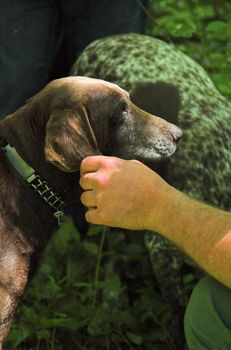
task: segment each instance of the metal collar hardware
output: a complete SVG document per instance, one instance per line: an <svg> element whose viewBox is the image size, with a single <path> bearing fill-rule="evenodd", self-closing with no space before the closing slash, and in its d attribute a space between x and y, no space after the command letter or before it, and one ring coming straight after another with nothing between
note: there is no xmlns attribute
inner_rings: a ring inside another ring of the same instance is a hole
<svg viewBox="0 0 231 350"><path fill-rule="evenodd" d="M34 169L27 164L18 153L15 148L9 145L6 139L0 137L0 148L4 151L6 156L15 169L22 177L39 195L48 205L53 211L53 215L57 220L59 227L63 222L65 217L63 209L64 209L65 201L61 199L58 195L47 182L41 176L36 173Z"/></svg>

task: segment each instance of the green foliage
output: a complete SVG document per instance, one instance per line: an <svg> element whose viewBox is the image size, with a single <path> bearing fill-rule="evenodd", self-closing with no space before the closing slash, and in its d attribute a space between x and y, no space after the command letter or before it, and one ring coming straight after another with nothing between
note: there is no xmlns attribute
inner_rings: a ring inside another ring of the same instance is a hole
<svg viewBox="0 0 231 350"><path fill-rule="evenodd" d="M227 97L231 99L231 81L230 77L231 49L231 2L223 0L218 2L214 0L182 0L178 1L170 0L162 0L158 1L151 1L150 8L151 19L149 31L150 35L164 39L173 43L181 50L200 63L209 74L220 92Z"/></svg>
<svg viewBox="0 0 231 350"><path fill-rule="evenodd" d="M133 349L152 349L155 344L155 349L176 349L170 336L168 330L172 315L156 286L153 274L150 268L149 258L143 243L143 234L139 232L124 232L116 230L106 232L105 228L98 226L91 227L86 237L82 240L69 219L54 237L50 243L39 271L28 290L20 307L8 338L7 349L47 350L76 349L84 350Z"/></svg>

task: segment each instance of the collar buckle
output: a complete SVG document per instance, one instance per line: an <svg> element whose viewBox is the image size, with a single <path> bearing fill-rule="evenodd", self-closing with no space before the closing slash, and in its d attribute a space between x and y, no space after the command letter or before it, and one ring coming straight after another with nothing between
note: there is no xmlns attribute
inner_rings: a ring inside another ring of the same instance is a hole
<svg viewBox="0 0 231 350"><path fill-rule="evenodd" d="M61 226L64 221L65 217L65 215L63 211L64 210L57 210L57 211L53 213L53 216L57 219L58 225L59 226Z"/></svg>

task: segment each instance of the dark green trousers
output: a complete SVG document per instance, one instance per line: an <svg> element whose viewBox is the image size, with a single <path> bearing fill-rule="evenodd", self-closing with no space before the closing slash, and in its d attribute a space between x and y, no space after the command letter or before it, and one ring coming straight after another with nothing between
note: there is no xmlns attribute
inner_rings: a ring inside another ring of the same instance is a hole
<svg viewBox="0 0 231 350"><path fill-rule="evenodd" d="M210 277L204 277L195 288L191 296L185 315L185 334L189 350L231 350L231 290Z"/></svg>
<svg viewBox="0 0 231 350"><path fill-rule="evenodd" d="M0 5L0 119L12 112L25 103L25 100L34 95L52 78L68 75L70 66L82 50L92 41L104 36L128 32L146 32L146 15L138 1L134 0L11 0L1 0ZM54 65L59 72L57 76L53 69ZM147 5L148 0L142 0L143 6ZM62 65L67 65L66 70Z"/></svg>

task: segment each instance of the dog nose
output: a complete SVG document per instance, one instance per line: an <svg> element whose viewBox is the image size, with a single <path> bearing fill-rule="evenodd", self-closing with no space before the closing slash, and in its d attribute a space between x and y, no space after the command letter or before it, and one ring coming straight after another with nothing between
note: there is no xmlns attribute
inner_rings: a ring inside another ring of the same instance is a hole
<svg viewBox="0 0 231 350"><path fill-rule="evenodd" d="M183 135L183 134L182 130L178 127L174 125L172 125L170 132L172 136L174 141L177 142L178 142Z"/></svg>

